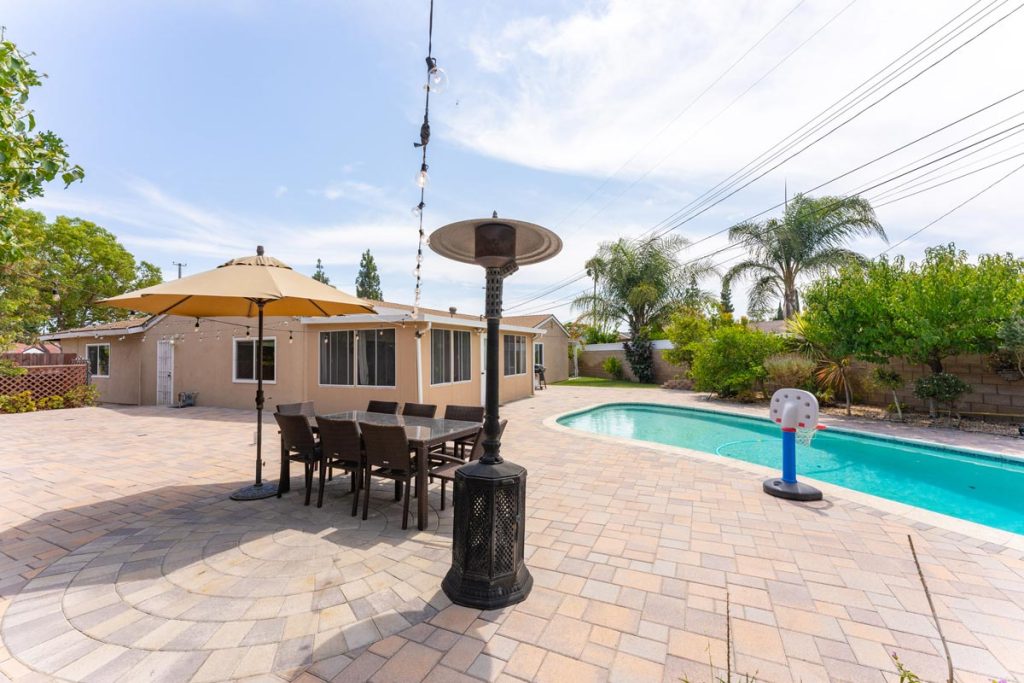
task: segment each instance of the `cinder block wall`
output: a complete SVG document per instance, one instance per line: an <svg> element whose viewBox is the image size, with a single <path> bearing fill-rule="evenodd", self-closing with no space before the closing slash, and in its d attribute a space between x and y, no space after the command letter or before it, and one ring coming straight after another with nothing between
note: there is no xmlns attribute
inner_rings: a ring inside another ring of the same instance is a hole
<svg viewBox="0 0 1024 683"><path fill-rule="evenodd" d="M972 391L964 396L958 405L960 411L967 412L1012 415L1024 415L1024 379L1013 380L1009 373L1005 377L990 368L987 357L983 355L965 355L947 359L943 364L945 371L956 375L972 386ZM622 362L626 379L635 380L627 364L620 344L588 345L579 357L580 374L584 376L611 378L602 368L603 360L614 355ZM913 395L914 381L932 372L928 366L910 364L900 359L894 359L887 367L901 374L905 382L904 387L897 392L901 401L917 411L927 410L927 404ZM660 384L676 377L685 377L687 368L670 364L661 356L668 342L655 342L655 379ZM870 405L886 406L893 402L891 392L884 390L873 390L861 400ZM875 366L865 363L856 363L859 369L870 374Z"/></svg>

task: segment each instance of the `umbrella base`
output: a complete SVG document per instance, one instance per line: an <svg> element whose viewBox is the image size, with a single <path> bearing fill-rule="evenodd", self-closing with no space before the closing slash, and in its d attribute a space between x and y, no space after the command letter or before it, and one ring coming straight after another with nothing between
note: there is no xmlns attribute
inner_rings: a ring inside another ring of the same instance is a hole
<svg viewBox="0 0 1024 683"><path fill-rule="evenodd" d="M230 495L230 499L241 501L258 500L276 496L278 492L278 485L275 483L265 483L251 485L237 490Z"/></svg>

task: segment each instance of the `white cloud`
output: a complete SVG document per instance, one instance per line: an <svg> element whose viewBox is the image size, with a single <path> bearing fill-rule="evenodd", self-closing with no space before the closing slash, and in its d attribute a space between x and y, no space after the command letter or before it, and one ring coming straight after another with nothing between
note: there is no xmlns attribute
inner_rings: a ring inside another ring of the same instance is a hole
<svg viewBox="0 0 1024 683"><path fill-rule="evenodd" d="M273 196L276 198L280 198L284 196L288 193L289 187L282 185L278 185L273 192Z"/></svg>

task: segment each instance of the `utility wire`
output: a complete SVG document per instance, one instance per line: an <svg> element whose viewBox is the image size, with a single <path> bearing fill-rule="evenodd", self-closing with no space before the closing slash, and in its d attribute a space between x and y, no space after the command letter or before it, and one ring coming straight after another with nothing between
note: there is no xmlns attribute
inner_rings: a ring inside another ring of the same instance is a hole
<svg viewBox="0 0 1024 683"><path fill-rule="evenodd" d="M724 195L721 194L785 152L858 103L958 36L993 12L1008 0L994 1L941 38L899 71L842 107L840 111L808 131L800 133L806 128L884 73L973 9L982 1L977 0L966 9L962 11L824 110L714 187L647 231L655 239L690 221L785 163L886 99L969 44L1016 12L1024 5L1020 5L985 28L924 69L812 142L759 175ZM560 287L564 287L583 278L586 274L568 278ZM724 232L723 230L707 236L689 246L698 244ZM691 214L685 218L678 219L689 210ZM716 197L715 201L708 205L708 200ZM767 159L760 161L767 154L771 154ZM782 149L773 153L781 144ZM795 135L796 139L786 143Z"/></svg>

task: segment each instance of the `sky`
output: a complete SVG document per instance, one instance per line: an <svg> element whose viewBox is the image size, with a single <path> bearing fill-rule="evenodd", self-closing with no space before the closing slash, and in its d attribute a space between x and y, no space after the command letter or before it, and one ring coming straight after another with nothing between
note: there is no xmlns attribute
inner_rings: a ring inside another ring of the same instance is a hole
<svg viewBox="0 0 1024 683"><path fill-rule="evenodd" d="M428 232L449 222L496 213L553 228L565 242L559 257L521 270L506 281L506 315L549 312L571 320L570 299L591 285L585 278L548 293L550 286L575 277L602 241L642 235L763 154L958 14L962 22L984 11L956 37L808 139L808 143L863 108L865 112L736 193L673 229L695 244L680 255L686 261L723 249L727 227L1024 88L1024 10L1008 0L733 0L435 1L433 53L450 80L445 92L432 96L425 221ZM113 232L129 250L175 277L177 261L188 275L255 251L256 245L307 274L320 258L333 284L352 293L360 254L369 248L378 262L385 299L412 303L416 252L419 152L414 147L423 113L428 0L91 0L4 0L0 23L48 79L30 97L40 125L60 133L87 179L65 190L57 183L28 205L47 214L86 217ZM899 242L1018 167L1024 128L1008 132L954 166L933 166L939 187L883 206L889 185L869 193L892 243ZM971 253L1024 251L1019 210L1024 171L1006 179L891 251L917 260L928 246L954 241ZM815 192L846 194L970 135L966 144L1024 121L1022 94ZM481 269L446 261L428 250L423 266L423 305L475 314L484 308ZM850 246L871 257L888 246L878 238L862 238ZM741 247L711 257L725 270L744 255ZM732 293L740 312L746 303L741 284ZM938 58L981 33L933 67ZM717 292L713 277L702 285Z"/></svg>

